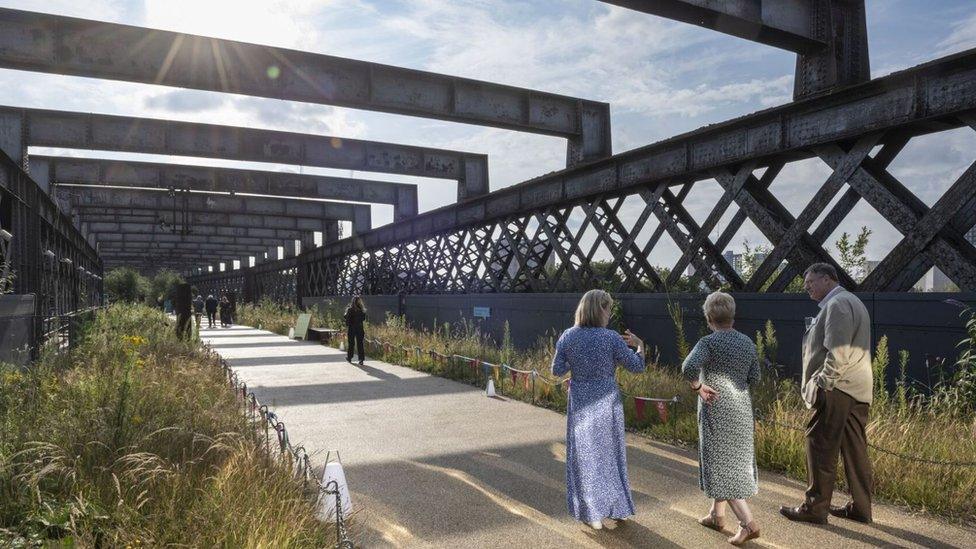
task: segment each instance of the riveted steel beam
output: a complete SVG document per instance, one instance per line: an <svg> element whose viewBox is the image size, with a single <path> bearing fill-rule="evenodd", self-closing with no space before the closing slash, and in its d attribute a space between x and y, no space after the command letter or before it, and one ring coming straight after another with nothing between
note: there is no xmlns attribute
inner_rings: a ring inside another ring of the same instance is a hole
<svg viewBox="0 0 976 549"><path fill-rule="evenodd" d="M111 243L118 243L151 245L153 243L179 244L190 246L208 244L245 245L265 247L279 245L286 246L289 242L293 244L296 239L282 239L211 235L207 236L194 234L190 235L181 235L177 234L152 232L137 233L129 232L125 233L111 232L89 232L95 242L105 245Z"/></svg>
<svg viewBox="0 0 976 549"><path fill-rule="evenodd" d="M651 14L692 24L731 35L798 53L794 83L794 99L818 95L840 87L868 81L870 76L865 6L864 0L602 0L608 3Z"/></svg>
<svg viewBox="0 0 976 549"><path fill-rule="evenodd" d="M798 53L815 51L826 47L826 42L817 36L810 24L815 14L811 0L725 0L718 2L710 0L602 0L607 3L654 15L688 23L734 36Z"/></svg>
<svg viewBox="0 0 976 549"><path fill-rule="evenodd" d="M322 167L458 180L458 200L489 193L487 155L466 152L318 135L180 121L0 106L0 147L19 160L31 146L146 153Z"/></svg>
<svg viewBox="0 0 976 549"><path fill-rule="evenodd" d="M255 194L288 198L307 198L341 200L393 205L395 221L407 219L418 213L417 185L280 172L203 167L174 164L35 156L31 156L31 168L42 167L36 172L45 173L52 185L120 186L214 192Z"/></svg>
<svg viewBox="0 0 976 549"><path fill-rule="evenodd" d="M569 140L568 165L611 155L609 105L577 98L408 69L286 49L173 32L9 9L0 10L0 67L207 90L355 108L468 123L564 137Z"/></svg>
<svg viewBox="0 0 976 549"><path fill-rule="evenodd" d="M331 220L346 220L352 222L354 235L370 228L371 206L347 203L293 200L279 198L223 195L219 194L187 192L183 191L172 193L164 191L135 189L107 189L79 186L61 185L56 194L67 212L73 212L75 208L94 207L115 209L121 216L130 211L147 211L160 212L169 211L178 217L183 212L195 212L205 214L224 214L232 216L265 217L265 222L254 226L303 229L324 231Z"/></svg>

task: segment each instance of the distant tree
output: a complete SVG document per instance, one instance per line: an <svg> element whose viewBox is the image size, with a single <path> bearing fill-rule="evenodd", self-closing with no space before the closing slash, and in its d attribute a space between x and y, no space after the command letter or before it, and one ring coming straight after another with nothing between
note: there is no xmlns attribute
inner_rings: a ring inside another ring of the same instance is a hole
<svg viewBox="0 0 976 549"><path fill-rule="evenodd" d="M149 297L151 306L159 301L174 300L176 289L178 285L184 283L184 279L177 273L171 270L166 269L162 269L155 274L149 284L150 288Z"/></svg>
<svg viewBox="0 0 976 549"><path fill-rule="evenodd" d="M845 232L843 232L840 238L834 243L840 255L840 265L855 281L860 282L867 276L867 263L865 251L872 231L865 226L862 226L858 235L852 241L852 236Z"/></svg>
<svg viewBox="0 0 976 549"><path fill-rule="evenodd" d="M115 301L134 302L143 300L149 292L149 283L147 279L135 270L129 267L121 267L112 270L104 276L104 288L110 299Z"/></svg>
<svg viewBox="0 0 976 549"><path fill-rule="evenodd" d="M593 274L594 287L610 291L615 290L621 287L623 283L623 279L619 272L619 268L611 269L614 262L609 260L600 260L596 261L590 261L589 266L590 270Z"/></svg>

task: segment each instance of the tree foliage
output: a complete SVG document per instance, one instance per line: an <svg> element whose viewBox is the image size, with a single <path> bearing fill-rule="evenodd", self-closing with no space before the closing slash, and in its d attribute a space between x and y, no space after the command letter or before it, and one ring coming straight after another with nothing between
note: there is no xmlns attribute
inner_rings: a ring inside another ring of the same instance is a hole
<svg viewBox="0 0 976 549"><path fill-rule="evenodd" d="M846 232L843 232L841 237L834 243L840 255L840 265L855 281L860 282L867 276L866 246L868 245L869 239L872 232L868 227L862 226L858 235L854 238Z"/></svg>
<svg viewBox="0 0 976 549"><path fill-rule="evenodd" d="M150 287L148 280L137 271L129 267L121 267L112 270L104 276L104 290L111 301L119 301L132 303L144 300L149 293Z"/></svg>

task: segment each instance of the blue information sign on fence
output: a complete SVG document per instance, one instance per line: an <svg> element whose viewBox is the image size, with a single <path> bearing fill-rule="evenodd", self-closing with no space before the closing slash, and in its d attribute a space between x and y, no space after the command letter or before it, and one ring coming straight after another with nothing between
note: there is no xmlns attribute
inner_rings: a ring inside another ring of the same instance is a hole
<svg viewBox="0 0 976 549"><path fill-rule="evenodd" d="M476 318L481 318L486 319L490 317L490 307L473 307L473 316Z"/></svg>

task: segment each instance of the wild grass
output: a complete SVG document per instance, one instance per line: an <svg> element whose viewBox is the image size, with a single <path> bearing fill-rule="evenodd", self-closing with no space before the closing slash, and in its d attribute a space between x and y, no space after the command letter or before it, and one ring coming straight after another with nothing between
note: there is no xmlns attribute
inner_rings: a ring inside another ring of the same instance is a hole
<svg viewBox="0 0 976 549"><path fill-rule="evenodd" d="M267 460L242 414L241 406L225 381L217 357L200 349L199 342L178 340L164 315L141 305L118 305L98 314L74 349L64 354L49 353L27 371L0 365L0 546L39 546L43 544L114 547L158 546L255 547L325 546L333 539L328 526L315 519L314 507L299 482L278 462Z"/></svg>
<svg viewBox="0 0 976 549"><path fill-rule="evenodd" d="M469 362L458 358L446 363L427 352L456 355L538 372L534 385L524 377L513 379L500 370L488 369L497 390L506 396L565 412L566 398L564 387L549 372L556 334L541 337L530 350L514 350L506 333L501 346L479 332L471 321L440 325L436 330L410 328L402 317L391 316L385 322L367 325L367 338L383 341L391 346L367 345L368 356L483 387L487 381L483 368L471 368ZM876 384L876 394L867 433L872 446L931 461L976 462L976 415L951 391L944 390L929 398L911 391L902 375L892 397L882 383ZM802 403L796 382L778 377L783 368L775 365L778 343L774 326L769 322L756 336L763 350L763 381L753 389L753 403L758 415L755 436L757 459L761 467L806 481L806 466L804 429L811 414ZM902 459L872 448L869 452L874 466L875 493L881 499L913 509L967 522L976 521L976 511L971 504L976 498L976 467L947 466ZM694 447L698 442L696 403L676 367L652 360L645 373L635 374L620 369L617 377L623 391L630 395L665 398L679 395L682 401L669 409L668 423L663 423L651 405L646 407L642 419L638 419L633 399L623 399L627 428L657 439ZM264 325L284 326L282 334L295 322L294 312L266 303L259 310ZM888 339L884 337L873 365L876 374L883 374L889 367ZM343 328L336 318L318 315L317 324L334 328ZM838 468L838 486L845 487L842 466ZM907 358L903 352L897 354L901 371ZM976 321L971 328L976 342Z"/></svg>

